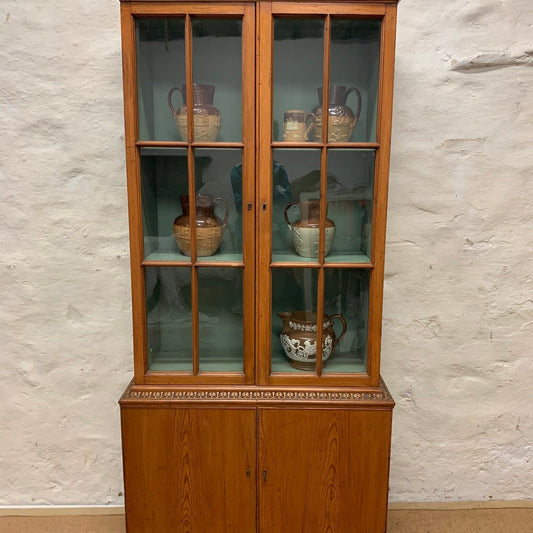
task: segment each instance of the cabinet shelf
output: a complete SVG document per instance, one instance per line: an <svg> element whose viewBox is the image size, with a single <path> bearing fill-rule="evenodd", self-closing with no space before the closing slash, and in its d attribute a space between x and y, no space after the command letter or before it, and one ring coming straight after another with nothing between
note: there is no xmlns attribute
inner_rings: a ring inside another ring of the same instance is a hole
<svg viewBox="0 0 533 533"><path fill-rule="evenodd" d="M325 259L324 267L337 268L373 268L373 264L368 256L362 253L346 254L348 253L339 254L331 253ZM310 267L319 267L318 260L314 260L310 258L300 256L293 252L288 252L284 253L274 252L272 255L272 261L270 266L273 268Z"/></svg>
<svg viewBox="0 0 533 533"><path fill-rule="evenodd" d="M190 266L191 262L190 257L184 255L178 252L158 252L156 251L149 254L142 263L142 266ZM244 265L242 253L233 253L217 253L211 256L197 258L197 263L207 266L212 264L221 267L243 267Z"/></svg>
<svg viewBox="0 0 533 533"><path fill-rule="evenodd" d="M337 373L345 375L347 374L364 374L366 371L366 364L360 359L356 359L353 354L340 352L332 355L325 365L323 363L323 374L332 374ZM271 373L289 373L297 375L312 375L313 371L305 371L294 368L289 364L289 360L281 350L274 350L272 354L271 369Z"/></svg>

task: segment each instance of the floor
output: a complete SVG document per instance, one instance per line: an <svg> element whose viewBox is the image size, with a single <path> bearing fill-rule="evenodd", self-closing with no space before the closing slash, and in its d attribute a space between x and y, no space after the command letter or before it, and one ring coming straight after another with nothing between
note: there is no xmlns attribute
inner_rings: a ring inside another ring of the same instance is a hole
<svg viewBox="0 0 533 533"><path fill-rule="evenodd" d="M423 510L390 510L389 515L387 533L533 533L533 508L510 508L504 509ZM124 515L110 515L108 516L90 516L0 517L0 533L125 533Z"/></svg>

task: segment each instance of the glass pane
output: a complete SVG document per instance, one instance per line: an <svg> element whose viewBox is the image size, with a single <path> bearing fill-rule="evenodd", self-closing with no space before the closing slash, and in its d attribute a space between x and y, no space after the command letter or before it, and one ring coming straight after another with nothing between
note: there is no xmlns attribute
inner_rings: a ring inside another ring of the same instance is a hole
<svg viewBox="0 0 533 533"><path fill-rule="evenodd" d="M188 194L188 179L187 150L183 148L142 148L140 161L144 243L145 260L168 260L189 262L190 258L182 254L173 234L173 225L176 218L181 215L180 198ZM202 176L202 164L207 162L196 160L196 176Z"/></svg>
<svg viewBox="0 0 533 533"><path fill-rule="evenodd" d="M309 131L310 119L309 114L318 104L317 90L322 86L323 66L323 33L324 23L322 19L274 19L273 71L273 141L300 141L311 140L312 127Z"/></svg>
<svg viewBox="0 0 533 533"><path fill-rule="evenodd" d="M375 154L374 150L328 150L328 179L334 181L335 185L327 188L328 216L335 224L335 235L330 254L326 258L326 262L370 262L371 246L372 208Z"/></svg>
<svg viewBox="0 0 533 533"><path fill-rule="evenodd" d="M301 262L318 261L318 227L316 218L319 212L310 202L320 199L320 150L277 149L273 151L273 195L272 262L279 262L289 261L294 262Z"/></svg>
<svg viewBox="0 0 533 533"><path fill-rule="evenodd" d="M148 364L149 370L158 371L192 371L192 329L191 306L191 268L175 268L171 267L159 268L147 267L145 271L146 287L146 304L148 351Z"/></svg>
<svg viewBox="0 0 533 533"><path fill-rule="evenodd" d="M339 269L330 268L324 270L325 276L325 291L324 312L328 317L334 332L331 336L333 351L323 368L323 373L353 373L366 372L367 356L368 312L370 274L367 270Z"/></svg>
<svg viewBox="0 0 533 533"><path fill-rule="evenodd" d="M199 324L199 356L200 370L206 372L243 371L243 303L242 270L238 268L199 268L198 274Z"/></svg>
<svg viewBox="0 0 533 533"><path fill-rule="evenodd" d="M376 138L376 125L379 78L381 21L375 20L331 19L330 97L328 135L330 142L374 142Z"/></svg>
<svg viewBox="0 0 533 533"><path fill-rule="evenodd" d="M192 23L193 41L193 68L195 116L194 124L195 130L194 137L196 141L241 141L242 105L242 21L233 19L194 19Z"/></svg>
<svg viewBox="0 0 533 533"><path fill-rule="evenodd" d="M184 82L185 78L185 19L173 18L136 19L137 67L139 134L140 140L181 140L173 115L168 102L169 93L173 87ZM172 94L174 105L179 109L177 94Z"/></svg>
<svg viewBox="0 0 533 533"><path fill-rule="evenodd" d="M242 261L242 164L241 149L195 149L195 155L196 167L202 169L201 174L195 174L195 183L197 195L197 235L198 261Z"/></svg>
<svg viewBox="0 0 533 533"><path fill-rule="evenodd" d="M307 370L314 371L316 356L316 325L314 335L308 333L306 339L288 338L285 331L290 319L298 319L303 316L308 318L316 313L318 270L313 268L274 268L272 272L272 326L271 349L271 372L299 372ZM310 340L308 344L304 344L306 340ZM315 346L313 351L313 337Z"/></svg>

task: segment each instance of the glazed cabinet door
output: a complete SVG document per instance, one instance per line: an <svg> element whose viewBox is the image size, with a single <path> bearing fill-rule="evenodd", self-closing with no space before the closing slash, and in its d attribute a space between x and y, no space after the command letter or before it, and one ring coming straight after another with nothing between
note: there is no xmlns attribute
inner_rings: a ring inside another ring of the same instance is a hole
<svg viewBox="0 0 533 533"><path fill-rule="evenodd" d="M214 2L185 3L179 2L122 3L123 58L133 300L135 383L167 383L240 384L254 382L255 183L255 75L255 8L253 4Z"/></svg>
<svg viewBox="0 0 533 533"><path fill-rule="evenodd" d="M231 409L133 408L122 410L122 421L127 531L132 533L256 532L256 409Z"/></svg>
<svg viewBox="0 0 533 533"><path fill-rule="evenodd" d="M391 420L391 411L259 409L259 520L261 533L297 532L316 533L385 533Z"/></svg>
<svg viewBox="0 0 533 533"><path fill-rule="evenodd" d="M395 5L367 3L311 3L273 2L260 4L260 96L259 169L261 210L259 214L259 338L260 356L259 379L262 384L275 385L378 386L383 275L394 46Z"/></svg>

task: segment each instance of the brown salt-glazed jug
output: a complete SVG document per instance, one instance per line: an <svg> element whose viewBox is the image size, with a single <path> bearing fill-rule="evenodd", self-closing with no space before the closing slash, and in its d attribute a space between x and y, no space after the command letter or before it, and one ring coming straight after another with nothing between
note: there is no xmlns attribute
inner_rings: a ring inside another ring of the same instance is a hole
<svg viewBox="0 0 533 533"><path fill-rule="evenodd" d="M292 202L286 206L284 214L285 220L291 233L296 252L302 257L317 258L319 251L320 202L317 200L302 202ZM326 217L325 223L325 255L328 255L335 235L335 223ZM296 206L300 208L301 218L291 223L288 216L288 211L292 206ZM327 203L326 205L326 215L327 217Z"/></svg>
<svg viewBox="0 0 533 533"><path fill-rule="evenodd" d="M282 330L280 336L282 346L293 367L302 370L314 370L316 365L316 358L317 316L315 312L297 311L292 313L284 312L277 313L282 321ZM323 315L322 362L325 363L330 357L346 332L347 326L345 319L341 314ZM344 329L337 339L333 326L333 319L340 320Z"/></svg>
<svg viewBox="0 0 533 533"><path fill-rule="evenodd" d="M213 106L215 86L203 84L193 84L193 105L194 141L214 142L217 139L221 124L221 114L219 110ZM168 103L181 137L183 141L187 141L187 115L186 84L180 88L176 86L171 89L168 94ZM175 91L179 91L182 97L183 105L176 111L172 103L172 96Z"/></svg>
<svg viewBox="0 0 533 533"><path fill-rule="evenodd" d="M211 256L216 252L220 245L226 225L229 214L229 205L227 200L221 197L215 197L208 195L196 195L196 234L197 256L200 257ZM189 196L183 194L180 199L183 214L176 218L173 225L173 232L177 243L182 253L187 256L191 256L191 235L189 221ZM216 203L220 201L225 204L226 211L223 221L214 212Z"/></svg>
<svg viewBox="0 0 533 533"><path fill-rule="evenodd" d="M328 121L328 142L346 142L350 139L360 115L362 106L362 98L358 89L354 87L348 89L344 86L338 85L331 85L329 90ZM314 117L313 141L318 142L322 142L322 118L323 96L323 87L317 88L319 105L312 110ZM356 94L357 98L357 106L355 114L346 104L348 96L352 92Z"/></svg>

